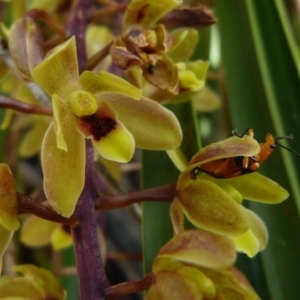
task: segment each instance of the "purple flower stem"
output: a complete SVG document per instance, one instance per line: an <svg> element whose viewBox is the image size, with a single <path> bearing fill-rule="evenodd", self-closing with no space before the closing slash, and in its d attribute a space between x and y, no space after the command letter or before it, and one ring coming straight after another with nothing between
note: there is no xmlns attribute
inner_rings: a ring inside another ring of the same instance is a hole
<svg viewBox="0 0 300 300"><path fill-rule="evenodd" d="M70 17L68 22L67 31L69 36L76 35L76 42L78 61L80 71L86 62L86 58L85 35L87 23L88 13L92 4L93 0L73 0Z"/></svg>
<svg viewBox="0 0 300 300"><path fill-rule="evenodd" d="M72 232L79 282L79 300L102 300L105 293L105 290L109 285L104 269L104 266L100 255L99 242L97 236L97 230L95 210L95 200L97 196L97 191L94 184L95 176L93 165L93 150L90 141L86 141L87 148L86 157L86 164L85 185L76 207L74 214L80 221L78 227L72 228Z"/></svg>
<svg viewBox="0 0 300 300"><path fill-rule="evenodd" d="M105 290L109 285L105 272L103 263L100 254L99 242L97 236L97 227L95 211L95 200L98 195L96 186L94 165L93 162L93 149L90 141L86 140L86 157L85 180L85 184L76 206L74 214L79 219L79 225L71 229L73 240L79 284L79 300L104 300ZM80 70L86 61L85 35L87 23L87 16L93 0L73 0L72 4L70 17L68 23L67 30L69 35L75 35L76 39L77 55Z"/></svg>

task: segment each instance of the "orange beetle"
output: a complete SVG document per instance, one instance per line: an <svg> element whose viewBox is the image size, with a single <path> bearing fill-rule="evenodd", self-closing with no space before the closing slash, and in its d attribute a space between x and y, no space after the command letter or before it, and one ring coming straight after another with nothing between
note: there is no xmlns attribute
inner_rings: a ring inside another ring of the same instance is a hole
<svg viewBox="0 0 300 300"><path fill-rule="evenodd" d="M293 135L280 137L275 137L267 132L266 138L264 143L260 143L260 152L254 156L249 157L245 157L241 156L218 159L213 161L208 162L194 168L191 172L191 178L196 179L198 171L202 171L208 174L213 177L218 178L230 178L239 176L250 173L255 172L260 166L271 154L276 147L277 146L284 148L300 157L300 154L282 145L277 142L278 139L293 139ZM233 135L242 138L246 134L252 137L254 136L254 132L252 128L248 128L243 134L239 134L233 129Z"/></svg>

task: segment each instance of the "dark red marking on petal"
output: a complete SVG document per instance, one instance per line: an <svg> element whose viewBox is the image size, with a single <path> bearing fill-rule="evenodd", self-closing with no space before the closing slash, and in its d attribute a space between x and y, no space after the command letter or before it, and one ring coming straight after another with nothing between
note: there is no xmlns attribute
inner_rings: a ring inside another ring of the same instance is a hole
<svg viewBox="0 0 300 300"><path fill-rule="evenodd" d="M137 22L135 23L140 23L145 16L149 7L149 4L146 4L145 6L140 9L137 15L137 20L136 20Z"/></svg>
<svg viewBox="0 0 300 300"><path fill-rule="evenodd" d="M97 141L106 136L113 130L116 128L116 122L114 119L107 117L102 117L96 114L91 114L93 115L84 116L79 119L82 121L82 125L86 128L84 129L91 134L96 141L97 139Z"/></svg>

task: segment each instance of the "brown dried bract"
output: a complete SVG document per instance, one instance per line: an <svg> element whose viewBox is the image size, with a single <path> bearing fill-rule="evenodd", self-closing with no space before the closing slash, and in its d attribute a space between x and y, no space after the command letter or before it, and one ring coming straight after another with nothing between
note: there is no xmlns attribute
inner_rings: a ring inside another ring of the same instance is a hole
<svg viewBox="0 0 300 300"><path fill-rule="evenodd" d="M203 28L211 25L216 23L218 21L210 10L203 6L196 6L194 7L180 7L175 9L169 13L161 19L161 23L162 23L169 28L188 27L199 27Z"/></svg>

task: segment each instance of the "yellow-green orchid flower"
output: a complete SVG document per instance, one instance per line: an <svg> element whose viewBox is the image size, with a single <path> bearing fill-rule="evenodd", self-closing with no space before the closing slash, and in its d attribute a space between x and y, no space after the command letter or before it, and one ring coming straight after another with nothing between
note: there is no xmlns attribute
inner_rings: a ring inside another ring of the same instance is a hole
<svg viewBox="0 0 300 300"><path fill-rule="evenodd" d="M132 0L129 4L125 12L123 20L123 31L122 35L116 38L110 50L110 52L113 62L121 68L129 71L131 79L135 82L136 85L142 87L141 81L143 76L149 82L155 86L174 95L178 93L178 71L174 62L166 55L170 50L172 43L171 36L163 25L151 26L164 15L182 3L180 0L171 0L160 2L149 0L144 1L138 0Z"/></svg>
<svg viewBox="0 0 300 300"><path fill-rule="evenodd" d="M225 299L258 300L259 297L245 278L238 270L232 267L236 257L234 245L228 238L201 230L189 230L181 233L171 239L158 253L153 263L152 270L155 279L146 296L145 300L154 300L173 299L171 300L188 299L194 300L203 299L212 299L210 300Z"/></svg>
<svg viewBox="0 0 300 300"><path fill-rule="evenodd" d="M13 267L13 270L22 274L23 276L12 275L2 276L0 279L0 293L1 299L39 299L44 300L48 299L59 300L66 300L66 292L60 285L56 277L52 273L45 269L39 268L33 265L25 264L23 265L18 265Z"/></svg>
<svg viewBox="0 0 300 300"><path fill-rule="evenodd" d="M259 251L265 248L268 237L267 230L262 220L255 214L241 205L243 199L247 199L271 204L280 203L288 197L288 192L276 183L262 175L254 173L234 178L226 179L217 179L204 173L199 175L194 178L193 169L197 166L207 162L230 157L252 156L256 154L260 151L259 144L251 137L247 135L240 137L234 136L217 143L212 144L200 150L192 159L189 165L182 173L179 178L177 185L177 194L171 206L171 215L175 233L181 232L184 228L183 215L196 227L227 236L233 239L238 250L245 252L248 256L252 257Z"/></svg>
<svg viewBox="0 0 300 300"><path fill-rule="evenodd" d="M25 245L29 247L42 247L51 245L51 246L55 251L59 251L69 247L73 245L73 241L70 230L69 226L57 223L40 218L34 215L31 215L27 218L26 218L21 227L20 236L20 241ZM107 250L104 235L101 229L97 226L97 233L99 242L99 246L101 254L103 261L106 261L106 256Z"/></svg>
<svg viewBox="0 0 300 300"><path fill-rule="evenodd" d="M73 37L52 50L41 63L32 70L32 78L51 96L54 114L54 119L46 133L42 147L42 164L44 175L44 187L46 195L52 205L58 212L67 217L72 214L84 184L85 148L85 138L91 139L95 149L104 158L121 162L128 162L133 155L135 146L140 148L161 150L166 149L173 149L179 146L181 139L181 131L178 121L172 113L153 101L142 97L142 91L116 76L102 70L98 75L86 70L79 76L76 52L75 38Z"/></svg>
<svg viewBox="0 0 300 300"><path fill-rule="evenodd" d="M42 219L34 215L30 215L23 223L21 228L20 239L22 243L29 247L42 247L51 244L54 250L60 250L68 247L72 245L72 238L70 232L69 227L65 227L61 224Z"/></svg>
<svg viewBox="0 0 300 300"><path fill-rule="evenodd" d="M17 214L18 210L16 193L15 182L9 167L5 164L0 164L0 274L2 269L2 258L5 251L13 235L13 232L19 228L19 222L17 218Z"/></svg>

